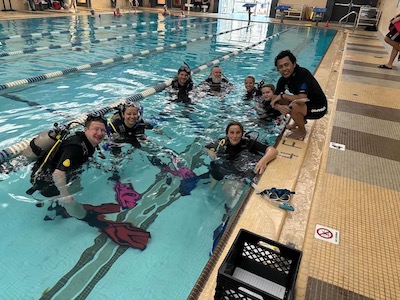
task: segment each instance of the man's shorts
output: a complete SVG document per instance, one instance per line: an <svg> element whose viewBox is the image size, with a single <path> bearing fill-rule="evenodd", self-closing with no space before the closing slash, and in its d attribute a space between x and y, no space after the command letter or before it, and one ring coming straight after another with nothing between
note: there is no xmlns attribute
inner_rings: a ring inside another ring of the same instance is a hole
<svg viewBox="0 0 400 300"><path fill-rule="evenodd" d="M307 104L306 102L307 108L307 113L305 117L305 119L319 119L323 117L327 112L327 107L326 105L321 107L322 106L313 106L308 102Z"/></svg>
<svg viewBox="0 0 400 300"><path fill-rule="evenodd" d="M400 43L400 34L397 30L395 26L393 26L393 27L386 36L392 40L396 42Z"/></svg>

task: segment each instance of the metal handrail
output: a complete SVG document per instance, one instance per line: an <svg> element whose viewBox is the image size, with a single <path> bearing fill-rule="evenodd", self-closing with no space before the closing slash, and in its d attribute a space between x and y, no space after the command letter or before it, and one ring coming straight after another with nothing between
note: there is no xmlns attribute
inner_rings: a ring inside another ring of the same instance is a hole
<svg viewBox="0 0 400 300"><path fill-rule="evenodd" d="M350 12L344 16L339 20L339 25L342 26L342 24L341 24L344 19L347 18L347 20L349 16L353 14L355 14L356 15L353 26L355 29L355 25L357 21L358 17L358 13L356 11L352 11Z"/></svg>

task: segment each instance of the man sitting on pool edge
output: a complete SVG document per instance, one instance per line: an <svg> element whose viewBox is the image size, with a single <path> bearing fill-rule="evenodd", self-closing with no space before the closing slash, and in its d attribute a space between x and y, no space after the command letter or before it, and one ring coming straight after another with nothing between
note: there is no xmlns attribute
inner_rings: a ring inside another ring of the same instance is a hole
<svg viewBox="0 0 400 300"><path fill-rule="evenodd" d="M275 97L272 101L271 106L282 114L290 114L292 118L293 122L285 128L292 130L288 137L299 140L303 140L306 135L305 123L307 119L320 119L327 113L327 99L319 84L312 74L306 69L299 66L296 62L296 58L290 50L286 50L279 53L275 59L275 65L279 73L282 75L278 82L275 93Z"/></svg>

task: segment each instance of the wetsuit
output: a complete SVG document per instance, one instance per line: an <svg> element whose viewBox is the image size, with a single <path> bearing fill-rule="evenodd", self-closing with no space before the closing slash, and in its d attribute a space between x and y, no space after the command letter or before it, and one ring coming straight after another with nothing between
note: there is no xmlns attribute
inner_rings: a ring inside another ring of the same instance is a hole
<svg viewBox="0 0 400 300"><path fill-rule="evenodd" d="M118 145L118 143L127 143L131 144L135 148L141 148L140 140L145 140L146 138L145 133L145 129L151 129L154 127L150 124L146 123L143 119L139 119L136 123L132 128L126 126L122 118L115 118L112 122L112 126L110 126L111 133L118 133L119 137L113 140L116 143L111 146L110 150L113 155L119 155L121 152L121 145Z"/></svg>
<svg viewBox="0 0 400 300"><path fill-rule="evenodd" d="M307 98L311 101L306 102L307 108L307 113L305 117L307 119L317 119L321 118L326 114L327 110L327 99L319 84L312 74L306 69L296 65L293 74L288 78L281 77L278 82L275 94L278 95L282 92L289 91L290 94L296 95L303 94L307 94Z"/></svg>
<svg viewBox="0 0 400 300"><path fill-rule="evenodd" d="M255 99L255 109L258 115L259 119L269 122L273 120L274 120L282 114L279 111L274 109L271 105L271 101L267 101L259 97Z"/></svg>
<svg viewBox="0 0 400 300"><path fill-rule="evenodd" d="M226 92L230 92L232 86L226 78L222 78L220 83L215 83L213 82L211 77L209 77L203 82L209 85L211 93L212 92L221 92L221 88L225 88L223 89L228 91ZM229 89L226 88L229 87Z"/></svg>
<svg viewBox="0 0 400 300"><path fill-rule="evenodd" d="M246 91L246 93L244 97L244 100L251 100L262 95L262 94L261 90L260 90L255 87L250 91Z"/></svg>
<svg viewBox="0 0 400 300"><path fill-rule="evenodd" d="M40 190L40 192L43 196L50 197L55 196L60 194L60 192L54 184L52 175L55 169L66 172L67 178L67 182L70 182L79 172L80 167L89 160L89 158L93 156L95 149L88 140L84 132L76 132L76 134L68 138L60 144L59 148L51 154L47 162L43 166L42 170L37 175L36 172L45 160L47 153L39 157L32 170L31 181L34 190Z"/></svg>
<svg viewBox="0 0 400 300"><path fill-rule="evenodd" d="M232 174L242 178L247 177L252 178L255 174L253 171L256 164L266 152L268 145L249 138L243 137L238 145L231 145L227 138L215 141L205 146L208 149L215 152L218 158L212 161L210 165L210 174L217 180L222 180L224 176Z"/></svg>
<svg viewBox="0 0 400 300"><path fill-rule="evenodd" d="M183 86L179 83L177 78L175 78L172 82L169 92L172 95L176 95L177 97L177 102L190 102L191 100L188 95L189 93L193 88L193 81L189 78Z"/></svg>

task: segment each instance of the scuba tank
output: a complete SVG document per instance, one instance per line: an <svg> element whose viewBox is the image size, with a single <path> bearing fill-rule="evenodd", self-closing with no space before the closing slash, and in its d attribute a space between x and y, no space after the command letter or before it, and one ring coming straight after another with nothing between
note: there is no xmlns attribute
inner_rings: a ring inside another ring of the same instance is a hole
<svg viewBox="0 0 400 300"><path fill-rule="evenodd" d="M69 129L70 123L66 126L58 123L54 123L53 128L49 130L41 132L38 136L31 140L29 146L21 154L30 159L36 159L44 153L48 152L56 143L59 140L65 139L65 138L69 133Z"/></svg>

